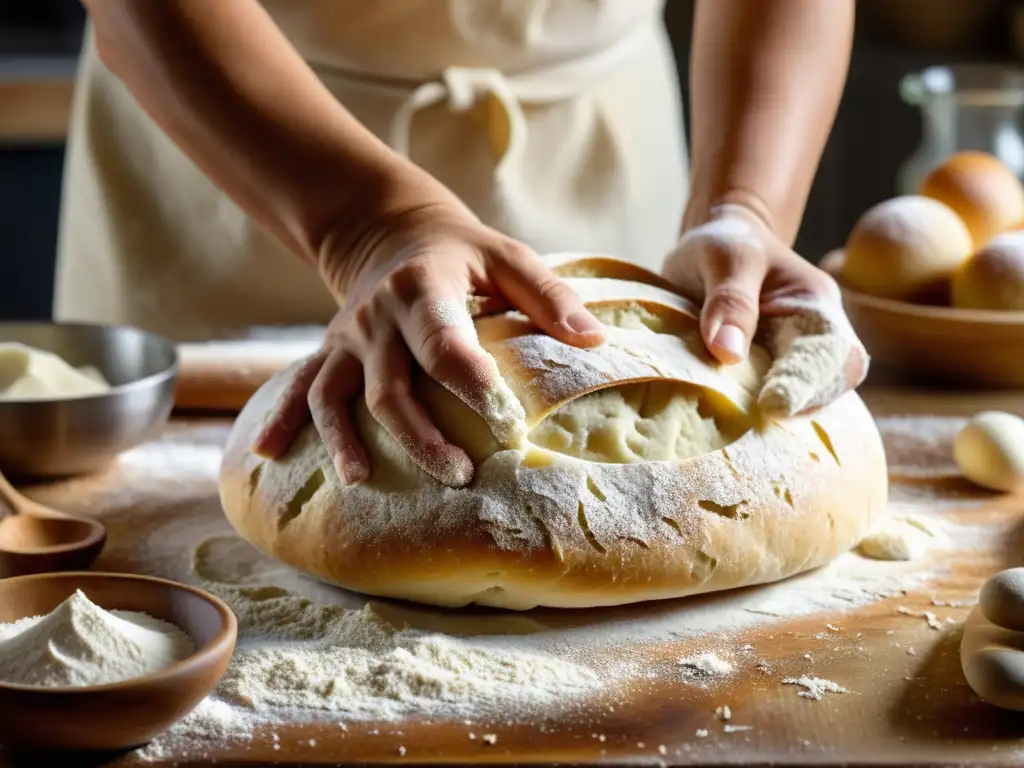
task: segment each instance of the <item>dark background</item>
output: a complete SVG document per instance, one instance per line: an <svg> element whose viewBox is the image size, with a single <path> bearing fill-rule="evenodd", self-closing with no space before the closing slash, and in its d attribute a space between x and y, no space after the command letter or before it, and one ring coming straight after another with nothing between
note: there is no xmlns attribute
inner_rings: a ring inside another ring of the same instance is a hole
<svg viewBox="0 0 1024 768"><path fill-rule="evenodd" d="M897 167L916 147L920 139L920 113L900 100L897 84L903 75L933 64L963 61L1024 61L1024 2L1008 0L859 0L856 44L847 87L836 124L820 168L797 245L800 252L815 262L828 250L842 244L851 226L867 207L893 194ZM0 131L0 318L46 318L50 316L63 152L62 137ZM72 77L85 17L78 0L0 0L0 122L6 110L24 109L26 86ZM682 82L686 84L692 1L668 0L666 16L675 44Z"/></svg>

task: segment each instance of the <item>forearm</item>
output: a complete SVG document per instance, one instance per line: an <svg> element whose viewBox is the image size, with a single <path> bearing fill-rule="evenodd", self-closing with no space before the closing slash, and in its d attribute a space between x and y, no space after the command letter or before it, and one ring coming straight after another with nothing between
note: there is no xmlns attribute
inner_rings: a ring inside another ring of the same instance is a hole
<svg viewBox="0 0 1024 768"><path fill-rule="evenodd" d="M347 216L356 217L367 200L398 193L397 176L412 175L412 166L389 150L334 99L255 0L157 0L84 0L93 21L99 54L106 65L125 83L142 107L203 171L245 210L299 256L316 263L329 229Z"/></svg>
<svg viewBox="0 0 1024 768"><path fill-rule="evenodd" d="M684 229L703 223L716 204L738 202L754 208L787 244L795 239L811 185L841 97L852 44L854 0L698 0L691 66L692 158L691 197L683 222Z"/></svg>

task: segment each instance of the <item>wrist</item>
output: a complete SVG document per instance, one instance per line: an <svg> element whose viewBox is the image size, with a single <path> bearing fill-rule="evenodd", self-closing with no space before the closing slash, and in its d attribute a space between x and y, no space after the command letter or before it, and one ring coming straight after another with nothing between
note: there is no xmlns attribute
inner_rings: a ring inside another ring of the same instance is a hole
<svg viewBox="0 0 1024 768"><path fill-rule="evenodd" d="M381 259L388 259L414 243L405 238L408 233L423 231L425 222L477 220L467 207L442 184L420 168L399 158L400 162L385 168L355 185L357 193L353 198L337 208L324 229L315 252L315 263L327 287L340 303L359 280L382 267Z"/></svg>
<svg viewBox="0 0 1024 768"><path fill-rule="evenodd" d="M719 219L738 216L749 220L753 219L758 226L763 227L778 236L775 217L770 208L763 199L751 190L736 188L714 196L702 196L698 194L692 196L685 212L681 229L681 235L694 228Z"/></svg>

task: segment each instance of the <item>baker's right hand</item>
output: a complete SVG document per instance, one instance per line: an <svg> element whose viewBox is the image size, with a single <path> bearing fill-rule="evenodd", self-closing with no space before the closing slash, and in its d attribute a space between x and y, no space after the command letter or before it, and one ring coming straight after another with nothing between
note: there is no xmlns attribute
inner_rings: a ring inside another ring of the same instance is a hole
<svg viewBox="0 0 1024 768"><path fill-rule="evenodd" d="M502 398L501 379L493 358L479 345L467 302L478 296L487 311L510 306L522 311L547 333L567 343L584 347L597 346L603 339L603 327L568 286L555 276L529 248L481 224L461 205L445 201L401 210L336 240L320 263L321 273L342 307L328 327L321 349L298 368L252 450L269 459L282 455L311 417L341 480L347 484L367 481L371 468L352 419L353 401L363 394L369 412L423 470L447 486L460 487L470 483L475 468L465 451L447 440L418 401L410 382L416 365L474 409L498 432L512 420L522 423L521 407L514 397ZM500 413L496 401L518 410L520 414Z"/></svg>

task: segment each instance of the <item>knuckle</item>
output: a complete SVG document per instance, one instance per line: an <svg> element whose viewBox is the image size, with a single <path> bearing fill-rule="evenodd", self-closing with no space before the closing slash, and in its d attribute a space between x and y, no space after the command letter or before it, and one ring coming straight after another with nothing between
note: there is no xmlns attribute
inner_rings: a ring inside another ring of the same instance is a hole
<svg viewBox="0 0 1024 768"><path fill-rule="evenodd" d="M496 249L499 256L501 258L512 266L520 266L530 262L538 258L534 251L529 247L524 244L517 241L508 241L503 243Z"/></svg>
<svg viewBox="0 0 1024 768"><path fill-rule="evenodd" d="M350 320L352 328L363 338L369 338L375 325L375 318L377 314L373 301L361 303L352 311Z"/></svg>
<svg viewBox="0 0 1024 768"><path fill-rule="evenodd" d="M386 413L393 409L396 402L403 397L409 395L409 385L407 380L403 379L384 380L378 379L372 382L368 382L364 395L365 402L369 411L376 417Z"/></svg>
<svg viewBox="0 0 1024 768"><path fill-rule="evenodd" d="M549 273L542 276L536 283L536 288L539 294L552 304L559 304L578 303L578 298L571 288L554 274Z"/></svg>
<svg viewBox="0 0 1024 768"><path fill-rule="evenodd" d="M324 411L327 400L325 396L325 387L321 378L318 378L310 387L306 395L307 403L311 413L315 414Z"/></svg>
<svg viewBox="0 0 1024 768"><path fill-rule="evenodd" d="M467 345L459 333L451 327L445 326L433 330L425 336L421 349L420 364L433 379L441 381L461 380L481 368L478 357Z"/></svg>
<svg viewBox="0 0 1024 768"><path fill-rule="evenodd" d="M716 287L708 299L717 307L744 314L756 314L758 310L758 299L742 288L731 284L723 284Z"/></svg>
<svg viewBox="0 0 1024 768"><path fill-rule="evenodd" d="M384 282L384 289L393 295L404 305L411 305L422 292L422 287L427 281L433 269L432 265L429 259L425 257L413 257L404 262L389 273Z"/></svg>
<svg viewBox="0 0 1024 768"><path fill-rule="evenodd" d="M321 413L330 410L332 399L329 395L332 378L332 370L331 361L327 360L324 364L319 373L310 384L306 393L307 404L312 414ZM296 395L301 394L296 391Z"/></svg>
<svg viewBox="0 0 1024 768"><path fill-rule="evenodd" d="M439 326L428 331L423 339L421 347L421 364L428 374L436 378L444 373L451 361L456 355L455 351L456 343L455 335L449 327Z"/></svg>

